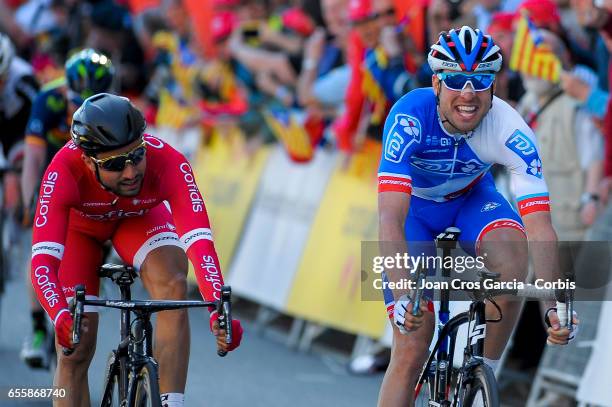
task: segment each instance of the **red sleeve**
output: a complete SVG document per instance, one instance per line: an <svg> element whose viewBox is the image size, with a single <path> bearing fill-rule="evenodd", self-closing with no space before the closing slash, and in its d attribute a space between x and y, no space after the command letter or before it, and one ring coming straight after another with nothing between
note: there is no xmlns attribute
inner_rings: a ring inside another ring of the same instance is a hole
<svg viewBox="0 0 612 407"><path fill-rule="evenodd" d="M173 217L180 239L189 258L194 267L196 277L201 295L207 301L220 299L220 289L224 283L219 261L215 249L209 220L203 198L196 184L191 165L183 155L166 145L166 165L162 181L165 194L170 205Z"/></svg>
<svg viewBox="0 0 612 407"><path fill-rule="evenodd" d="M63 164L61 158L67 155L58 153L58 157L49 166L42 179L34 222L33 229L31 271L31 279L34 290L40 303L54 323L61 312L68 312L66 299L59 283L58 276L59 265L63 256L69 218L71 208L79 199L77 184L67 166Z"/></svg>

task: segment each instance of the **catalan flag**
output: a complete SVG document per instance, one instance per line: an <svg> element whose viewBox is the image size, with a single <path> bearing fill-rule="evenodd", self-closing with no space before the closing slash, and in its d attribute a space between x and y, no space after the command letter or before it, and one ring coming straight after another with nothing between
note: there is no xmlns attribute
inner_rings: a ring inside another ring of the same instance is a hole
<svg viewBox="0 0 612 407"><path fill-rule="evenodd" d="M515 71L555 83L559 82L562 65L559 59L554 53L549 45L544 42L536 27L529 19L527 13L522 13L516 31L509 67Z"/></svg>
<svg viewBox="0 0 612 407"><path fill-rule="evenodd" d="M308 162L314 157L314 149L311 138L301 123L298 123L298 121L290 111L282 109L271 109L264 112L266 122L274 134L284 146L291 159L295 162Z"/></svg>

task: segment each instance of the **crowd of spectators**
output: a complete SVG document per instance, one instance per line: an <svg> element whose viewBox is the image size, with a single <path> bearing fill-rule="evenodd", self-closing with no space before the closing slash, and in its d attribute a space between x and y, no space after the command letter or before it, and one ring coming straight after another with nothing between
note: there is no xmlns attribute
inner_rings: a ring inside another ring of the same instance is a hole
<svg viewBox="0 0 612 407"><path fill-rule="evenodd" d="M31 62L41 85L62 75L64 62L74 50L90 47L109 56L118 71L112 90L133 98L146 113L149 124L191 156L204 135L217 126L229 123L236 125L247 139L259 144L276 140L268 113L280 110L291 113L303 126L313 145L326 144L334 146L349 156L360 149L367 140L380 140L382 124L390 106L412 88L431 85L431 72L426 62L427 44L434 42L439 32L466 24L492 34L508 61L513 42L513 32L519 13L527 11L532 22L557 44L554 49L563 55L564 71L560 85L526 78L506 68L497 76L496 95L516 106L525 95L540 95L528 108L521 104L525 117L541 114L547 107L547 93L562 89L589 121L601 131L612 119L606 118L609 35L612 25L605 0L595 7L591 1L537 0L435 0L416 2L385 0L212 0L201 2L182 0L1 0L0 5L0 29L11 37L20 56ZM593 150L601 139L577 135L576 142L582 149ZM607 161L612 161L612 148L608 148Z"/></svg>

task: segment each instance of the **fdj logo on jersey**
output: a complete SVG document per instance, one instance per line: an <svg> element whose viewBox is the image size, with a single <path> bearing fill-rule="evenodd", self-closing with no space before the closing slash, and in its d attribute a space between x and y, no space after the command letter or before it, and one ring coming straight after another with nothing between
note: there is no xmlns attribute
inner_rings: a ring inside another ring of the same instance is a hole
<svg viewBox="0 0 612 407"><path fill-rule="evenodd" d="M402 159L409 146L414 142L420 143L421 139L421 125L417 118L404 114L396 114L394 122L386 138L385 147L385 160L395 163L399 163Z"/></svg>
<svg viewBox="0 0 612 407"><path fill-rule="evenodd" d="M526 163L527 167L526 172L531 175L542 178L542 165L536 148L532 141L524 134L520 130L516 130L508 139L505 144L510 149L514 152Z"/></svg>

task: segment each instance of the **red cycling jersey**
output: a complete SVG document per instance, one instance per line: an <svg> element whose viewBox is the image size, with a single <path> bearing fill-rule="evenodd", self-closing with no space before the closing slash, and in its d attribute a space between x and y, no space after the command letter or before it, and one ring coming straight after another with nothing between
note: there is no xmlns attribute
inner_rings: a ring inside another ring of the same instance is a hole
<svg viewBox="0 0 612 407"><path fill-rule="evenodd" d="M43 176L33 230L31 273L32 282L40 302L55 323L60 313L67 311L67 295L71 289L66 287L66 282L74 280L74 275L87 270L80 270L89 259L82 259L91 252L82 249L79 241L73 238L73 230L82 231L98 242L112 238L118 252L138 268L149 251L164 244L163 240L172 240L184 249L193 265L202 297L206 300L218 300L223 280L217 255L214 246L208 217L202 196L196 184L191 166L185 157L167 144L152 136L144 135L147 146L146 167L141 190L137 196L121 197L103 189L92 171L87 168L81 156L82 152L70 141L56 155ZM67 239L72 259L81 257L82 261L70 260L70 277L65 271L57 278ZM158 224L147 223L149 230L144 233L144 219L156 218ZM171 219L163 201L168 202L172 215ZM117 246L130 246L139 246L127 249ZM167 221L174 220L174 225Z"/></svg>

